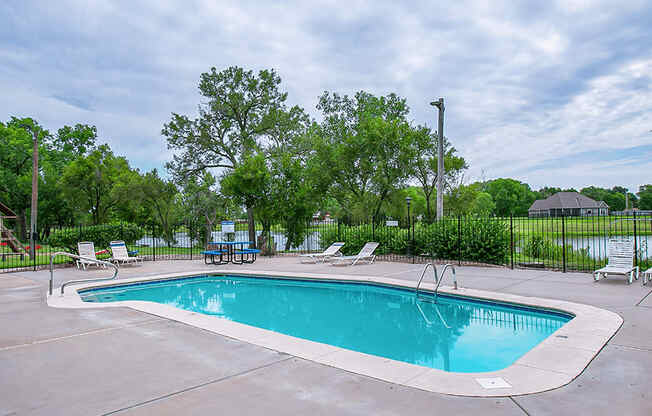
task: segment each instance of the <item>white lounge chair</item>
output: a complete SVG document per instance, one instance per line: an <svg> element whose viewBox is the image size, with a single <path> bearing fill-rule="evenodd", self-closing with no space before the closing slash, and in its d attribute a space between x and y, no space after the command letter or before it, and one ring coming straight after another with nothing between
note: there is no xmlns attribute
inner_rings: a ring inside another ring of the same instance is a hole
<svg viewBox="0 0 652 416"><path fill-rule="evenodd" d="M94 244L93 242L78 242L78 252L79 256L84 257L90 259L97 260L96 255ZM87 265L96 265L94 266L105 268L106 266L100 263L88 260L82 259L76 260L76 265L79 270L80 266L84 270L86 270Z"/></svg>
<svg viewBox="0 0 652 416"><path fill-rule="evenodd" d="M323 262L325 262L331 258L337 256L341 256L340 249L346 244L343 242L336 242L331 244L327 249L320 253L316 253L304 254L300 255L301 261L302 263L307 262L312 262L316 263L320 260Z"/></svg>
<svg viewBox="0 0 652 416"><path fill-rule="evenodd" d="M652 268L650 268L641 274L643 274L643 279L642 284L645 285L646 285L648 281L651 281L652 283Z"/></svg>
<svg viewBox="0 0 652 416"><path fill-rule="evenodd" d="M358 254L354 256L347 256L335 257L333 260L332 265L344 265L348 264L353 265L357 264L360 261L368 261L370 265L374 261L376 256L373 254L376 249L380 244L376 242L367 242Z"/></svg>
<svg viewBox="0 0 652 416"><path fill-rule="evenodd" d="M117 264L127 264L132 263L136 264L143 261L143 258L136 256L129 256L126 245L124 241L111 241L110 246L112 253L113 257L108 260L114 262Z"/></svg>
<svg viewBox="0 0 652 416"><path fill-rule="evenodd" d="M639 269L637 266L633 266L634 250L633 241L625 239L611 239L608 243L608 265L593 272L595 282L596 281L600 280L601 277L605 277L609 274L615 274L628 276L628 283L631 284L634 279L638 280Z"/></svg>

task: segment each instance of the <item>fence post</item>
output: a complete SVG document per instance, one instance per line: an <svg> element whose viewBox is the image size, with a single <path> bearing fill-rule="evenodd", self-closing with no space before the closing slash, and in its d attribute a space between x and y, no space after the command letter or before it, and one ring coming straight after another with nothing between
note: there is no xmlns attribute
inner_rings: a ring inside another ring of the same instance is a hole
<svg viewBox="0 0 652 416"><path fill-rule="evenodd" d="M190 221L188 225L188 233L190 249L190 260L192 260L193 256L193 236L192 221Z"/></svg>
<svg viewBox="0 0 652 416"><path fill-rule="evenodd" d="M412 221L412 237L411 241L412 251L412 262L414 265L415 261L415 251L416 251L414 247L415 247L415 219L413 216Z"/></svg>
<svg viewBox="0 0 652 416"><path fill-rule="evenodd" d="M637 234L637 228L636 211L633 211L633 225L634 245L634 266L637 267L638 265L638 255Z"/></svg>
<svg viewBox="0 0 652 416"><path fill-rule="evenodd" d="M411 254L410 245L411 247L410 228L410 218L411 217L407 216L407 230L408 234L407 243L407 254L408 258L409 258ZM400 227L396 227L399 228L400 231Z"/></svg>
<svg viewBox="0 0 652 416"><path fill-rule="evenodd" d="M340 220L338 217L337 222L337 237L338 241L341 241L340 228Z"/></svg>
<svg viewBox="0 0 652 416"><path fill-rule="evenodd" d="M564 274L567 270L566 259L566 246L565 225L565 217L562 212L561 222L562 224L562 256L563 270Z"/></svg>
<svg viewBox="0 0 652 416"><path fill-rule="evenodd" d="M511 261L510 259L511 265L511 269L514 269L514 246L513 225L513 216L514 215L510 214L510 253Z"/></svg>
<svg viewBox="0 0 652 416"><path fill-rule="evenodd" d="M461 215L458 215L458 238L457 242L458 250L458 265L461 266L461 234L462 230L461 223Z"/></svg>
<svg viewBox="0 0 652 416"><path fill-rule="evenodd" d="M36 271L36 266L37 248L36 250L38 238L38 233L34 232L32 236L32 240L34 247L30 247L30 250L33 254L32 258L33 264L33 271Z"/></svg>
<svg viewBox="0 0 652 416"><path fill-rule="evenodd" d="M155 225L152 225L152 239L153 257L153 261L156 261L156 242L155 229Z"/></svg>

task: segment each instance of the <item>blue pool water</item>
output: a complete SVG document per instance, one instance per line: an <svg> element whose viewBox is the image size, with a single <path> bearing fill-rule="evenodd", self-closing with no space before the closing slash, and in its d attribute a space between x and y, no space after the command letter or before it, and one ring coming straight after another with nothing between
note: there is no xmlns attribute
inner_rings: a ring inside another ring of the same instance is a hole
<svg viewBox="0 0 652 416"><path fill-rule="evenodd" d="M80 291L83 300L89 302L106 302L132 300L150 301L211 315L301 338L410 363L453 372L483 372L506 368L572 318L564 314L440 295L435 302L416 299L413 291L358 283L322 282L231 276L202 276L168 281L116 286L108 288Z"/></svg>

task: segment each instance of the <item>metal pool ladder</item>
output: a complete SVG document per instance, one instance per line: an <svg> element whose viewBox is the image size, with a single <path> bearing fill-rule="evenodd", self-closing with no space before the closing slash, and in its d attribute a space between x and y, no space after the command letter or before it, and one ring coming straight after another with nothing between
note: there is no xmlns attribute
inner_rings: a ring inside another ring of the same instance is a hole
<svg viewBox="0 0 652 416"><path fill-rule="evenodd" d="M444 277L446 270L450 269L453 277L454 290L458 290L458 284L455 271L455 267L451 264L445 264L438 278L436 266L432 263L426 263L421 273L420 278L417 285L415 289L415 296L419 297L418 296L420 286L427 270L430 266L433 270L434 281L436 285L434 293L435 299L436 300L438 292L439 287Z"/></svg>
<svg viewBox="0 0 652 416"><path fill-rule="evenodd" d="M88 261L93 262L114 268L114 273L112 277L95 278L91 279L85 279L73 280L65 282L61 286L61 295L63 295L65 286L73 284L92 282L100 281L113 280L117 278L118 272L118 266L112 263L104 261L86 257L84 257L70 253L64 252L57 252L52 254L50 260L50 268L49 295L53 295L53 283L54 279L53 272L53 263L54 257L59 255L64 256L70 257L75 259Z"/></svg>

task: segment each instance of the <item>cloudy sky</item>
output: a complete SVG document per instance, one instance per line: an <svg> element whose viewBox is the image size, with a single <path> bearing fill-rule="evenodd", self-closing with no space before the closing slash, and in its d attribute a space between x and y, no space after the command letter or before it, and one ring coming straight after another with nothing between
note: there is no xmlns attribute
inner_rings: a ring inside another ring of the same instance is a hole
<svg viewBox="0 0 652 416"><path fill-rule="evenodd" d="M652 179L652 11L649 0L601 1L568 0L550 1L362 2L162 1L52 1L5 0L0 3L0 121L15 116L32 116L51 130L78 122L97 125L100 138L142 170L161 166L171 157L159 132L172 112L195 115L199 98L197 87L200 73L235 65L255 70L273 67L282 78L289 104L299 104L318 120L317 97L326 90L350 95L362 89L380 96L392 92L407 98L413 121L436 127L436 113L428 102L443 96L447 105L445 133L470 164L467 181L509 176L526 182L536 189L544 185L567 187L627 185L632 191Z"/></svg>

